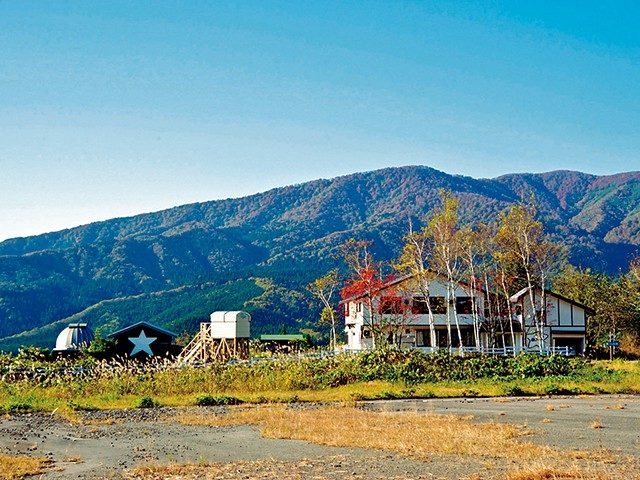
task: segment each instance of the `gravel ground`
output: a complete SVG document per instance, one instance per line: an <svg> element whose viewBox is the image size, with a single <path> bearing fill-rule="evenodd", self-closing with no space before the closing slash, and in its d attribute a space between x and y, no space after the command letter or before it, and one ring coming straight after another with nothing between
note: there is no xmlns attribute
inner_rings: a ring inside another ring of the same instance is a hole
<svg viewBox="0 0 640 480"><path fill-rule="evenodd" d="M437 414L472 415L479 421L490 420L514 424L525 424L539 433L528 440L566 449L596 449L603 448L640 457L640 396L622 395L604 395L600 396L542 398L536 397L449 399L405 400L395 400L380 402L365 402L366 409L421 411ZM592 424L597 421L601 424L601 428L593 428Z"/></svg>
<svg viewBox="0 0 640 480"><path fill-rule="evenodd" d="M501 478L507 465L489 465L478 460L451 456L435 456L426 462L404 458L384 452L320 446L300 441L262 438L255 428L247 426L218 428L179 425L163 419L183 410L164 408L83 412L83 423L72 423L56 415L34 414L0 418L0 453L46 456L54 461L54 468L41 478L48 479L76 478L81 479L123 478L127 469L146 464L267 461L265 473L248 478L277 478L266 473L280 470L299 473L286 478L381 478L463 478L482 471L481 478ZM494 420L520 424L526 423L540 433L530 440L566 448L607 448L640 457L640 397L622 396L603 396L586 398L402 400L394 401L364 402L363 407L368 409L421 411L440 414L472 415L479 420ZM222 478L247 478L244 471L252 466L245 463L237 467L236 477L227 472ZM196 412L222 412L225 407L191 407ZM591 422L597 419L604 428L591 428Z"/></svg>

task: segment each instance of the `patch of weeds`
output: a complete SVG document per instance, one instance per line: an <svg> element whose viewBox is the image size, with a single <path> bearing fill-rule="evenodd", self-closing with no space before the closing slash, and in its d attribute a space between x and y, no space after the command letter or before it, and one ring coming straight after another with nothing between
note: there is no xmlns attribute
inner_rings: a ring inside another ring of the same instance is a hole
<svg viewBox="0 0 640 480"><path fill-rule="evenodd" d="M351 392L349 396L352 401L362 401L367 399L366 395L360 392Z"/></svg>
<svg viewBox="0 0 640 480"><path fill-rule="evenodd" d="M479 391L472 389L467 389L462 392L462 396L465 397L477 397L481 395Z"/></svg>
<svg viewBox="0 0 640 480"><path fill-rule="evenodd" d="M6 412L11 414L15 414L28 413L34 411L34 407L31 403L24 401L11 401L5 408Z"/></svg>
<svg viewBox="0 0 640 480"><path fill-rule="evenodd" d="M400 394L403 398L411 398L415 395L416 391L416 389L414 388L406 388L401 391Z"/></svg>
<svg viewBox="0 0 640 480"><path fill-rule="evenodd" d="M381 399L391 400L394 399L402 398L402 395L391 391L383 391L376 395L376 398Z"/></svg>
<svg viewBox="0 0 640 480"><path fill-rule="evenodd" d="M290 396L284 401L287 403L296 403L300 401L300 399L298 395L296 394L294 394Z"/></svg>
<svg viewBox="0 0 640 480"><path fill-rule="evenodd" d="M544 391L548 395L573 395L581 393L580 388L570 388L562 387L556 384L550 384L545 387Z"/></svg>
<svg viewBox="0 0 640 480"><path fill-rule="evenodd" d="M66 405L73 411L93 411L97 410L97 408L89 405L79 403L73 400L69 400Z"/></svg>
<svg viewBox="0 0 640 480"><path fill-rule="evenodd" d="M505 395L508 396L523 396L527 394L527 392L517 385L508 385L504 390Z"/></svg>
<svg viewBox="0 0 640 480"><path fill-rule="evenodd" d="M140 398L136 401L135 407L138 408L157 408L161 406L158 402L151 397L149 396L144 396Z"/></svg>
<svg viewBox="0 0 640 480"><path fill-rule="evenodd" d="M433 398L437 397L436 393L431 390L423 390L425 391L421 391L419 395L419 398Z"/></svg>
<svg viewBox="0 0 640 480"><path fill-rule="evenodd" d="M196 397L195 404L199 406L213 406L234 405L238 405L244 403L242 400L232 396L223 395L219 395L215 396L207 394L203 394Z"/></svg>

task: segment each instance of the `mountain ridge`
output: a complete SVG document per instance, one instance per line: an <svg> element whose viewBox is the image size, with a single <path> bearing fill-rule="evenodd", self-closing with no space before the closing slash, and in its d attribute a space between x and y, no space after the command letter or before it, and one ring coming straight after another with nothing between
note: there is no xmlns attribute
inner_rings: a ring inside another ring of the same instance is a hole
<svg viewBox="0 0 640 480"><path fill-rule="evenodd" d="M262 276L291 296L315 276L334 265L339 245L349 237L372 238L376 253L385 259L397 255L409 218L417 225L438 202L438 189L451 189L459 198L461 219L465 224L491 220L511 204L534 194L547 230L568 246L573 263L613 272L623 267L640 244L640 171L603 176L564 170L531 174L508 174L489 179L447 174L427 166L410 166L381 169L275 188L249 196L192 203L158 211L96 222L68 229L0 242L0 350L3 337L38 328L68 317L104 300L211 282L217 284ZM292 328L312 325L312 308L282 307L282 323ZM225 309L223 303L210 305L211 309ZM265 309L258 316L268 317Z"/></svg>

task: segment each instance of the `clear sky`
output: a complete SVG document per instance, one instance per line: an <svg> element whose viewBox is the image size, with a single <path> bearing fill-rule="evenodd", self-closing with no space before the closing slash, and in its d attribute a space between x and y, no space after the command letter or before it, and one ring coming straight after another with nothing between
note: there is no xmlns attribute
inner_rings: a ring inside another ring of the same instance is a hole
<svg viewBox="0 0 640 480"><path fill-rule="evenodd" d="M102 219L156 210L185 203L245 195L278 186L390 166L424 164L447 172L489 178L511 172L569 169L601 174L640 169L640 2L592 1L437 2L303 1L210 2L8 1L0 1L0 239L49 231Z"/></svg>

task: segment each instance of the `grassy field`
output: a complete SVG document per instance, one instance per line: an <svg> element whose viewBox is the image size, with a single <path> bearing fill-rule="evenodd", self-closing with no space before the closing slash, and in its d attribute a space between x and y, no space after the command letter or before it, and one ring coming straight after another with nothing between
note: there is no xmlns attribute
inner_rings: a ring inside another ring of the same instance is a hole
<svg viewBox="0 0 640 480"><path fill-rule="evenodd" d="M463 359L441 355L416 355L412 353L389 352L315 360L288 360L255 364L215 365L204 368L170 368L160 363L142 364L133 362L101 363L85 360L83 372L63 370L59 364L33 363L16 364L15 358L1 362L0 409L7 413L38 411L68 411L95 409L246 403L339 402L373 399L541 395L572 395L614 393L640 394L640 365L637 361L593 362L555 357L522 356L518 358L472 357Z"/></svg>

